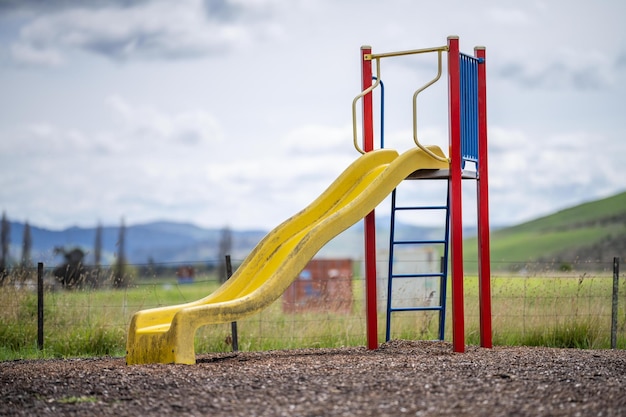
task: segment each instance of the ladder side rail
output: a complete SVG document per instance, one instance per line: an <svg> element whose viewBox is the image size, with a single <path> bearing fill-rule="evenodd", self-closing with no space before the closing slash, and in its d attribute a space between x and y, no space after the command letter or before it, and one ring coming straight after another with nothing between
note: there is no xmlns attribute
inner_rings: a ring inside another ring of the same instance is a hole
<svg viewBox="0 0 626 417"><path fill-rule="evenodd" d="M446 203L447 207L445 225L445 232L446 242L444 245L444 254L441 262L440 269L442 274L442 278L440 282L440 300L439 304L444 307L440 312L439 323L439 340L444 340L445 336L445 317L447 298L448 263L449 255L450 222L450 181L448 180Z"/></svg>
<svg viewBox="0 0 626 417"><path fill-rule="evenodd" d="M388 342L390 338L392 299L392 279L393 275L394 243L395 228L396 196L397 188L392 191L391 202L391 211L390 226L389 245L388 268L387 281L388 279L386 318L386 331L385 340Z"/></svg>

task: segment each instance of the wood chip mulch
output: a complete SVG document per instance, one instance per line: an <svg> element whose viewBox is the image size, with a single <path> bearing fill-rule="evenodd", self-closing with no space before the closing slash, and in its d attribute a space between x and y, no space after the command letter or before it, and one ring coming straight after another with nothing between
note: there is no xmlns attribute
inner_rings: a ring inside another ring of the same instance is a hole
<svg viewBox="0 0 626 417"><path fill-rule="evenodd" d="M586 350L519 347L496 347L492 349L468 347L465 354L453 353L451 343L442 342L392 341L371 352L364 348L310 349L258 352L207 354L198 356L196 365L148 365L126 366L123 358L109 358L50 360L23 360L0 362L0 415L153 416L171 415L190 416L626 416L626 350Z"/></svg>

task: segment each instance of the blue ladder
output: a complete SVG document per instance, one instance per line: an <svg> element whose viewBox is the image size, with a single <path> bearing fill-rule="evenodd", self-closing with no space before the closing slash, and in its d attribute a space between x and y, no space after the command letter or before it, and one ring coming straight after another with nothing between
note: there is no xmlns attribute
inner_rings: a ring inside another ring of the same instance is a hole
<svg viewBox="0 0 626 417"><path fill-rule="evenodd" d="M449 217L449 207L450 197L448 181L446 205L418 206L397 206L396 201L396 196L397 188L392 191L389 249L388 280L386 323L386 341L390 341L391 327L391 315L395 312L418 311L439 311L439 318L438 339L443 341L445 330L446 290L447 286L449 240L449 230L450 224ZM406 210L416 210L445 211L445 235L443 239L435 240L396 240L395 235L396 212ZM440 272L405 274L398 274L394 272L394 255L396 247L402 245L426 246L439 245L443 245L443 254L440 268ZM435 305L408 307L393 307L392 299L393 287L393 281L409 278L417 279L422 278L432 278L439 277L439 304Z"/></svg>

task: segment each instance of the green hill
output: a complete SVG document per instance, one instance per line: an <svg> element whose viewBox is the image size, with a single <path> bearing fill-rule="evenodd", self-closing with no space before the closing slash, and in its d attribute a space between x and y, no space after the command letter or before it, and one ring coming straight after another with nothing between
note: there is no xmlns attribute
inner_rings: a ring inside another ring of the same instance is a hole
<svg viewBox="0 0 626 417"><path fill-rule="evenodd" d="M614 196L575 206L529 222L492 232L491 239L491 251L492 269L497 270L522 268L528 263L534 263L546 268L602 269L616 256L626 260L626 191ZM469 270L476 263L476 238L466 240L464 246Z"/></svg>

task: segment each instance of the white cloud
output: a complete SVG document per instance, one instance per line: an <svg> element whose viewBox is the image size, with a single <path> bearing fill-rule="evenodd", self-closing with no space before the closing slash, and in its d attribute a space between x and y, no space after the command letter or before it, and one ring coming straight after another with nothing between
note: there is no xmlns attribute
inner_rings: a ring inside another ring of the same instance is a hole
<svg viewBox="0 0 626 417"><path fill-rule="evenodd" d="M16 207L29 201L45 207L46 216L68 218L79 224L88 225L99 219L105 222L116 222L122 215L129 223L139 218L187 220L192 216L195 223L216 226L228 223L237 227L256 227L260 224L277 223L309 204L359 154L351 147L349 127L306 126L287 133L267 152L260 155L255 153L231 152L222 139L221 128L213 116L200 109L171 114L151 106L137 106L119 95L107 97L106 102L115 116L116 123L107 130L89 132L42 123L24 128L15 141L1 143L2 152L4 156L20 154L16 164L30 166L29 176L5 179L19 189L7 210L14 213ZM13 189L8 182L0 181L0 188L6 191ZM43 217L31 218L32 223L47 221ZM29 178L45 179L45 184ZM9 169L8 160L1 161Z"/></svg>
<svg viewBox="0 0 626 417"><path fill-rule="evenodd" d="M527 12L519 9L507 9L498 7L496 8L488 9L486 13L487 17L495 23L505 26L515 25L516 26L524 26L528 24L531 20Z"/></svg>
<svg viewBox="0 0 626 417"><path fill-rule="evenodd" d="M0 155L0 201L10 217L27 216L32 223L46 226L93 225L98 220L116 225L123 215L129 224L157 219L183 220L205 225L270 228L307 205L359 155L353 148L350 105L359 88L358 47L369 42L379 52L443 45L448 34L459 34L465 52L476 43L487 46L492 214L495 225L527 219L565 206L626 189L623 175L624 133L622 118L625 31L620 31L622 3L536 2L507 5L492 3L391 1L382 9L373 3L317 1L237 0L60 1L12 3L15 13L5 12L11 6L0 5L2 60L11 55L16 62L40 67L38 71L23 71L22 67L0 66ZM383 74L386 85L385 145L402 151L413 146L411 127L411 92L433 76L435 55L384 61ZM422 143L439 145L447 153L447 85L445 77L419 98L419 133ZM415 198L436 196L425 188ZM376 15L376 30L364 22Z"/></svg>
<svg viewBox="0 0 626 417"><path fill-rule="evenodd" d="M615 149L615 139L605 134L590 132L568 132L540 135L520 130L510 131L506 128L493 126L490 130L491 153L489 163L489 178L492 207L506 207L506 210L492 210L492 216L496 224L518 222L584 201L592 200L626 188L626 182L623 177L615 174L620 171L623 163L620 155L626 150L626 144Z"/></svg>
<svg viewBox="0 0 626 417"><path fill-rule="evenodd" d="M131 202L145 200L156 212L167 218L167 207L179 201L187 201L186 194L202 199L199 189L210 189L199 174L209 161L216 159L212 152L221 135L219 126L212 116L198 109L170 115L153 108L134 107L118 95L107 100L112 110L118 114L121 122L110 131L89 132L42 123L22 129L18 135L9 135L15 140L2 142L2 165L7 169L28 167L29 176L4 177L0 184L5 191L9 188L18 189L10 204L18 206L29 200L38 201L48 214L95 222L98 217L110 219L98 213L110 212L116 218L131 210L133 216L139 216L144 208ZM91 212L84 207L87 202L93 204Z"/></svg>
<svg viewBox="0 0 626 417"><path fill-rule="evenodd" d="M116 61L190 58L225 53L243 45L252 43L259 38L275 36L281 30L266 16L258 17L259 4L237 3L234 13L225 17L206 11L201 0L185 0L174 3L165 1L142 2L134 7L80 7L73 9L63 9L57 12L41 14L21 29L18 40L11 46L13 60L22 63L48 65L60 65L64 59L64 52L76 50L98 54ZM221 2L230 7L235 7L227 2Z"/></svg>
<svg viewBox="0 0 626 417"><path fill-rule="evenodd" d="M579 52L561 50L541 59L527 61L515 60L501 63L496 65L496 74L507 79L511 79L522 87L547 90L561 90L565 89L584 90L596 90L610 88L614 83L616 78L615 69L611 64L612 58L596 51L583 54Z"/></svg>
<svg viewBox="0 0 626 417"><path fill-rule="evenodd" d="M10 52L14 60L18 63L29 66L58 67L64 63L64 60L59 51L51 48L39 48L34 45L27 43L16 43L10 46Z"/></svg>
<svg viewBox="0 0 626 417"><path fill-rule="evenodd" d="M134 142L143 147L148 143L158 144L165 141L172 146L178 145L191 147L201 145L205 143L213 143L221 140L222 134L218 123L212 115L202 110L193 110L172 115L166 114L157 109L147 106L142 107L129 104L125 99L117 95L107 97L107 103L121 122L125 134L132 137Z"/></svg>
<svg viewBox="0 0 626 417"><path fill-rule="evenodd" d="M306 125L289 132L281 142L280 146L284 147L287 152L295 154L301 154L306 153L307 155L324 154L331 154L344 153L356 150L350 146L352 135L352 125L338 128L332 128L316 125Z"/></svg>

